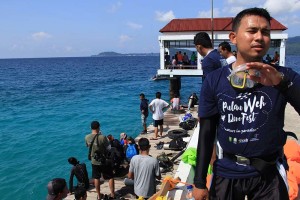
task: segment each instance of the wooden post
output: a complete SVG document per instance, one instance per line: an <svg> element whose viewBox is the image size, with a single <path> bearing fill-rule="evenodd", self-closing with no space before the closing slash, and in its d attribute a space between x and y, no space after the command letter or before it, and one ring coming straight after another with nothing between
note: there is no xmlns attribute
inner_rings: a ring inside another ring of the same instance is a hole
<svg viewBox="0 0 300 200"><path fill-rule="evenodd" d="M170 101L174 96L175 94L179 95L177 96L180 97L181 81L181 77L173 77L175 78L171 78L170 81L170 89L169 87Z"/></svg>

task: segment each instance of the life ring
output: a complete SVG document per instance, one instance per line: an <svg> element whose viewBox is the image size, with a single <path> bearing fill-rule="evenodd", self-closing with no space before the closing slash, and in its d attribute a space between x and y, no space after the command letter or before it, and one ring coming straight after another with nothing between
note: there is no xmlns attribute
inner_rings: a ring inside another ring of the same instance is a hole
<svg viewBox="0 0 300 200"><path fill-rule="evenodd" d="M176 130L171 130L168 132L168 136L170 139L174 139L180 137L184 137L188 135L186 130L182 129L174 129Z"/></svg>

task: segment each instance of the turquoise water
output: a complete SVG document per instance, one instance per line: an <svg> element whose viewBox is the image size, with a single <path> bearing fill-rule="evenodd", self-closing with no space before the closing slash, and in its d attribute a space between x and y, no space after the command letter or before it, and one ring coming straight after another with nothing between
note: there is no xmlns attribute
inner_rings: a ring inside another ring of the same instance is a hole
<svg viewBox="0 0 300 200"><path fill-rule="evenodd" d="M0 129L1 137L0 146L1 150L0 157L0 180L1 184L0 188L1 200L21 199L25 200L30 199L34 200L45 199L47 182L51 179L57 177L69 178L70 166L67 161L68 157L72 156L76 157L82 162L88 163L87 157L87 149L84 143L84 136L90 132L90 121L99 120L104 134L112 134L118 139L121 132L125 132L129 135L134 137L138 135L142 129L140 121L139 106L139 95L142 91L150 101L155 97L155 92L162 91L162 99L169 100L169 80L153 81L149 80L156 72L159 65L159 57L101 57L95 58L89 57L87 58L56 58L34 59L0 59ZM182 78L182 84L181 95L183 100L187 101L189 94L200 91L200 78ZM88 164L88 170L91 175L91 168ZM147 123L151 122L150 116Z"/></svg>
<svg viewBox="0 0 300 200"><path fill-rule="evenodd" d="M90 132L90 121L99 120L104 134L113 134L117 139L121 132L125 132L129 135L134 137L138 135L142 128L140 123L139 104L139 93L144 92L149 100L153 100L155 92L162 91L162 99L169 100L169 80L153 81L149 80L156 72L159 65L159 57L103 57L91 58L57 58L35 59L0 59L0 152L0 192L2 200L20 199L25 200L36 200L45 199L47 193L46 185L49 180L56 177L62 177L68 180L70 167L67 161L68 157L75 156L82 162L87 162L87 149L84 144L84 136ZM182 100L187 101L189 95L193 92L199 93L201 83L200 78L186 78L182 78L181 96ZM290 66L299 72L300 56L286 56L286 66ZM88 163L88 172L91 174L91 168ZM150 116L147 123L151 122Z"/></svg>

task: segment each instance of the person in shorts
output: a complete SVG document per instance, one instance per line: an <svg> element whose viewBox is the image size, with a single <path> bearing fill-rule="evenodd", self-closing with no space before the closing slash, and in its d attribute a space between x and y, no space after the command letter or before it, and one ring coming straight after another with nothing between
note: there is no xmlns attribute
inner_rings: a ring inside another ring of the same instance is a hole
<svg viewBox="0 0 300 200"><path fill-rule="evenodd" d="M101 195L100 194L100 182L101 174L105 180L109 180L109 186L111 194L110 195L113 199L115 196L115 187L114 183L113 168L107 166L111 163L106 162L104 166L101 162L98 162L94 157L96 149L97 150L99 150L104 153L111 148L111 147L107 138L103 135L102 134L100 130L100 123L97 121L93 121L91 124L91 133L85 136L85 142L87 147L89 147L92 145L91 155L92 173L92 178L94 179L94 183L98 197L96 198L100 199ZM97 141L98 139L98 143L97 145Z"/></svg>
<svg viewBox="0 0 300 200"><path fill-rule="evenodd" d="M163 126L164 112L163 114L165 107L166 109L169 105L167 102L161 99L161 94L160 92L156 92L156 99L152 100L152 101L149 105L150 111L153 113L152 117L154 121L154 137L151 138L151 140L157 140L158 136L158 125L160 128L160 135L162 138L163 130Z"/></svg>

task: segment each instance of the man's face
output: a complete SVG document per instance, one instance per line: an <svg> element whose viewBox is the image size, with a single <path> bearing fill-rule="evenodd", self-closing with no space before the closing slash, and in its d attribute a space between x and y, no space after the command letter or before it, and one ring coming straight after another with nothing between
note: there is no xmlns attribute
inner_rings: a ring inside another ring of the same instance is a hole
<svg viewBox="0 0 300 200"><path fill-rule="evenodd" d="M249 15L243 17L240 23L240 25L237 31L229 34L231 42L237 46L238 52L241 56L237 56L245 62L257 61L261 61L263 57L269 49L270 43L270 25L267 20L263 17L254 15Z"/></svg>
<svg viewBox="0 0 300 200"><path fill-rule="evenodd" d="M203 47L200 45L195 45L195 47L198 53L203 57L207 56L206 55L203 50Z"/></svg>
<svg viewBox="0 0 300 200"><path fill-rule="evenodd" d="M223 50L221 46L217 48L219 49L218 50L220 54L223 58L227 58L226 54L227 56L226 51L227 50Z"/></svg>

